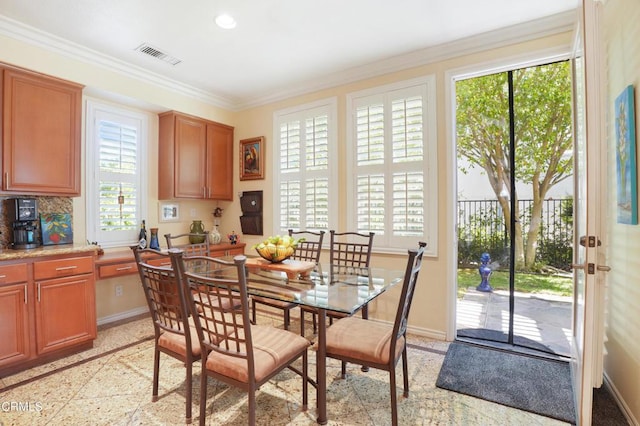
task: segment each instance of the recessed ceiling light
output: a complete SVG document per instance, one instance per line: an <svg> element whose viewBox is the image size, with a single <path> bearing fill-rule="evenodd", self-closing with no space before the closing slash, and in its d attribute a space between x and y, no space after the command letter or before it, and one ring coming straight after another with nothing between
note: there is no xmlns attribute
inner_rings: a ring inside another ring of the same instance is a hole
<svg viewBox="0 0 640 426"><path fill-rule="evenodd" d="M220 14L222 15L218 15L215 19L216 24L221 28L226 29L231 29L235 28L237 24L234 18L231 16L227 14Z"/></svg>

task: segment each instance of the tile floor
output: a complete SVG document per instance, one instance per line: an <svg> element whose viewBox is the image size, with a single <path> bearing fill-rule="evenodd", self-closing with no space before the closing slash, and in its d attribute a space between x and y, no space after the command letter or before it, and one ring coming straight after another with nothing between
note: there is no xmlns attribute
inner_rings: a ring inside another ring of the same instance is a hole
<svg viewBox="0 0 640 426"><path fill-rule="evenodd" d="M64 359L0 379L0 425L184 425L185 407L184 368L181 363L167 356L161 355L160 398L156 403L151 403L153 340L146 340L153 334L150 318L143 318L100 330L93 349ZM448 342L436 341L413 335L409 337L410 397L404 400L399 389L399 417L401 425L557 425L565 423L468 396L436 388L435 383L448 346ZM346 381L339 378L340 363L328 360L328 405L329 425L387 425L391 424L388 379L388 373L374 370L364 373L356 367L349 368ZM315 425L315 388L310 387L308 412L301 411L301 382L299 376L286 370L260 389L257 395L257 419L259 425ZM244 393L209 378L206 420L208 425L245 425L247 421L247 399ZM199 416L199 396L200 362L194 364L193 422L197 424ZM281 326L281 316L264 313L259 316L259 322ZM310 374L315 376L315 353L310 351ZM292 330L300 327L293 317ZM397 382L401 384L401 371Z"/></svg>

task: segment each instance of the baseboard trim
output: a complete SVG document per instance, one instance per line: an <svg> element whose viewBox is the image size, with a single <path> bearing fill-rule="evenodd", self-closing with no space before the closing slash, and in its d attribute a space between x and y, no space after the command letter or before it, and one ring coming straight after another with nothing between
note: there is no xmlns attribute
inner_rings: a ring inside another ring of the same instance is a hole
<svg viewBox="0 0 640 426"><path fill-rule="evenodd" d="M127 311L116 314L111 315L100 318L99 317L97 321L97 325L100 326L114 322L124 320L147 313L148 313L148 307L144 306Z"/></svg>
<svg viewBox="0 0 640 426"><path fill-rule="evenodd" d="M435 330L419 327L411 326L407 326L407 333L417 335L419 336L441 341L446 341L446 332ZM393 323L389 321L385 321L371 318L368 320L386 324L393 325Z"/></svg>
<svg viewBox="0 0 640 426"><path fill-rule="evenodd" d="M635 419L628 406L613 383L610 379L606 372L604 372L604 385L608 388L622 412L625 417L629 423L634 426L639 426L638 420Z"/></svg>

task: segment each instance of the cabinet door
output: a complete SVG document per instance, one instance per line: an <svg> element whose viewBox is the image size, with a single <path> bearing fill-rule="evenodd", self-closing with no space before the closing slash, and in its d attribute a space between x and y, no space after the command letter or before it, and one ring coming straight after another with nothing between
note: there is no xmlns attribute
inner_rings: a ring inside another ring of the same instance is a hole
<svg viewBox="0 0 640 426"><path fill-rule="evenodd" d="M0 286L0 343L0 367L28 359L31 355L28 308L28 283L21 283L4 286Z"/></svg>
<svg viewBox="0 0 640 426"><path fill-rule="evenodd" d="M176 116L175 129L175 167L174 196L177 198L193 198L200 199L205 198L206 184L206 124L202 121L195 120L187 117ZM161 169L158 173L162 173Z"/></svg>
<svg viewBox="0 0 640 426"><path fill-rule="evenodd" d="M88 274L36 282L36 337L38 354L46 353L95 339L96 333L94 279L92 274Z"/></svg>
<svg viewBox="0 0 640 426"><path fill-rule="evenodd" d="M207 129L207 184L208 188L207 193L207 198L219 200L233 200L233 128L227 126L215 124L208 124Z"/></svg>
<svg viewBox="0 0 640 426"><path fill-rule="evenodd" d="M3 109L2 152L3 182L2 189L6 191L35 194L51 194L75 196L80 195L80 175L81 111L82 86L33 73L11 69L3 69Z"/></svg>

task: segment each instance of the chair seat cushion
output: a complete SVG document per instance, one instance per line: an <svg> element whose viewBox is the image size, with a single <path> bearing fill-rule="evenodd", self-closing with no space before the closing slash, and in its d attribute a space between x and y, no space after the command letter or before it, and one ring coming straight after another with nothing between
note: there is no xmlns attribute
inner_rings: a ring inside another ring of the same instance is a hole
<svg viewBox="0 0 640 426"><path fill-rule="evenodd" d="M179 354L186 358L187 354L186 338L182 335L166 331L163 331L158 340L158 346L162 347L171 351ZM201 353L201 348L197 330L190 317L189 321L190 325L189 329L191 342L191 352L194 357L199 357Z"/></svg>
<svg viewBox="0 0 640 426"><path fill-rule="evenodd" d="M254 351L255 379L258 384L269 377L274 371L278 371L306 350L310 344L308 340L294 333L270 326L252 325L251 330ZM246 359L223 354L214 350L208 356L206 366L208 370L247 384L249 380L248 365Z"/></svg>
<svg viewBox="0 0 640 426"><path fill-rule="evenodd" d="M344 357L359 360L365 363L389 364L390 347L393 330L393 326L352 316L338 320L326 330L326 348L327 356ZM397 342L394 363L398 360L406 341L402 336Z"/></svg>

